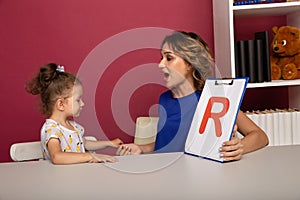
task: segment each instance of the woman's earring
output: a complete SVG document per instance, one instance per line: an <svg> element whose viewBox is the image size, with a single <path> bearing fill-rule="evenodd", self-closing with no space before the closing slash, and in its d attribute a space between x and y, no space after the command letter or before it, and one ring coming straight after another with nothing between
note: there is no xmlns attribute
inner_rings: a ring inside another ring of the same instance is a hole
<svg viewBox="0 0 300 200"><path fill-rule="evenodd" d="M198 81L200 81L200 79L196 76L195 71L197 70L194 69L192 73L193 78Z"/></svg>

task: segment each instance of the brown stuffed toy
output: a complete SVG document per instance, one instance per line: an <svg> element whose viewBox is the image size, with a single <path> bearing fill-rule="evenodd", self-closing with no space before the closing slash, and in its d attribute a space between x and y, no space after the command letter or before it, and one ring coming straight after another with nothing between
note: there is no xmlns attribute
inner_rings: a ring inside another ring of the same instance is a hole
<svg viewBox="0 0 300 200"><path fill-rule="evenodd" d="M276 26L272 28L273 36L273 41L271 45L271 55L270 59L271 67L271 72L272 80L276 80L280 79L289 80L296 79L300 78L300 31L298 28L289 26L283 26L279 28Z"/></svg>

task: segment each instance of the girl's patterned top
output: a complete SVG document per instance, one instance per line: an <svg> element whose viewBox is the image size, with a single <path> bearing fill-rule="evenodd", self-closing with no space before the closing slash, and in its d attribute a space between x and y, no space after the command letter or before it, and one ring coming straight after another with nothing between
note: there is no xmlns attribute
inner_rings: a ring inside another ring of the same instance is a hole
<svg viewBox="0 0 300 200"><path fill-rule="evenodd" d="M60 143L61 149L63 152L85 152L83 141L84 128L79 124L73 121L69 121L69 123L73 126L74 130L70 130L51 119L47 119L44 124L41 130L41 143L43 151L43 155L44 159L46 159L50 160L50 157L47 146L48 141L52 138L56 138L59 139Z"/></svg>

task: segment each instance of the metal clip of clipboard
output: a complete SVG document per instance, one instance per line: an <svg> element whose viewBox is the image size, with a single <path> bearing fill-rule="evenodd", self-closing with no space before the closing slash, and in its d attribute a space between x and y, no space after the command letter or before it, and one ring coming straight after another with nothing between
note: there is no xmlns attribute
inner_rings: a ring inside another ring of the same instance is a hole
<svg viewBox="0 0 300 200"><path fill-rule="evenodd" d="M221 79L215 80L215 85L233 85L234 81L234 79L230 78L224 78L226 79Z"/></svg>

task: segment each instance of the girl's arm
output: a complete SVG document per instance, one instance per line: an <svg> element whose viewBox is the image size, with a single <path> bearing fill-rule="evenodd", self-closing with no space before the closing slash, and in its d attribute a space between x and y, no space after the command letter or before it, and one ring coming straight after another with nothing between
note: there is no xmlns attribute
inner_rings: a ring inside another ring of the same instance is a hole
<svg viewBox="0 0 300 200"><path fill-rule="evenodd" d="M118 160L117 159L113 157L108 155L98 154L87 153L71 152L62 152L59 140L55 138L52 138L48 141L47 146L48 150L53 164L72 164L88 162L115 162Z"/></svg>
<svg viewBox="0 0 300 200"><path fill-rule="evenodd" d="M96 141L86 140L84 137L83 139L84 145L86 150L93 151L100 149L103 149L107 147L112 147L116 148L120 146L122 143L123 145L123 141L118 138L115 139L110 141Z"/></svg>

